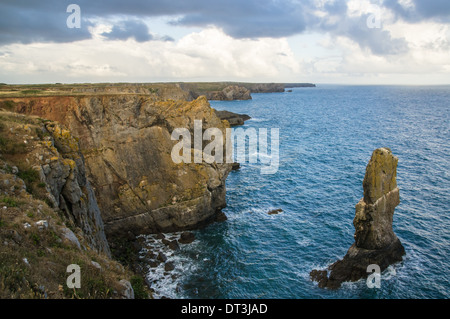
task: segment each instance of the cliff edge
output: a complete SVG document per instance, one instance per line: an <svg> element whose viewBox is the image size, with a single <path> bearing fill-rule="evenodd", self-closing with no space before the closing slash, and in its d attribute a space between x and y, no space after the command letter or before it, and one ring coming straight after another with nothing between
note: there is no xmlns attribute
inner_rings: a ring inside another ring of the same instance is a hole
<svg viewBox="0 0 450 319"><path fill-rule="evenodd" d="M388 148L379 148L373 152L372 156L367 166L363 183L364 197L357 203L353 224L355 228L354 242L343 259L336 262L330 266L328 270L313 270L310 274L312 280L318 281L319 286L333 289L339 288L342 282L349 281L355 281L368 276L367 267L372 264L378 265L382 271L392 264L401 261L405 251L403 246L395 234L392 227L394 211L396 206L400 203L399 191L396 180L396 172L398 160Z"/></svg>

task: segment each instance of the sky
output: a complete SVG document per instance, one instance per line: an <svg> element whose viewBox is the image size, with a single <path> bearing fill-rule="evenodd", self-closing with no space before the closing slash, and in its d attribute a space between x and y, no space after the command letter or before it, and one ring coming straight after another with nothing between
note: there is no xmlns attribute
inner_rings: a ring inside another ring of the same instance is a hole
<svg viewBox="0 0 450 319"><path fill-rule="evenodd" d="M0 82L11 84L54 83L213 81L266 82L307 82L319 84L392 84L421 85L450 84L450 0L444 0L230 0L107 0L0 0Z"/></svg>

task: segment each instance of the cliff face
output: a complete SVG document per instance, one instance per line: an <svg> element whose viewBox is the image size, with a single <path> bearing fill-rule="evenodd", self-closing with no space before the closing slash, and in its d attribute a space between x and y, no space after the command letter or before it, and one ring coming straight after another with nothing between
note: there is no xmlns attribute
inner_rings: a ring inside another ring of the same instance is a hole
<svg viewBox="0 0 450 319"><path fill-rule="evenodd" d="M110 256L109 246L105 236L103 222L94 192L86 176L86 171L84 158L79 148L78 140L72 136L70 132L61 128L58 124L54 123L45 124L45 128L50 135L48 140L43 143L48 149L43 151L42 160L36 165L33 168L39 172L41 182L45 183L48 191L48 197L54 207L59 207L74 224L80 227L83 231L84 235L91 247Z"/></svg>
<svg viewBox="0 0 450 319"><path fill-rule="evenodd" d="M320 287L337 288L345 281L355 281L368 276L367 267L372 264L378 265L382 271L391 264L401 261L405 251L403 246L393 231L392 224L395 207L400 203L399 192L396 181L396 171L398 160L388 148L381 148L374 151L367 167L363 183L364 197L358 202L353 222L355 229L354 238L355 242L349 249L343 259L336 262L329 267L330 273L325 270L312 270L311 279L318 281Z"/></svg>
<svg viewBox="0 0 450 319"><path fill-rule="evenodd" d="M114 95L101 95L95 94L86 96L27 98L19 98L13 99L18 112L35 115L57 121L68 127L73 134L79 138L81 149L85 159L87 176L93 186L105 225L106 235L122 237L130 232L134 235L151 232L163 232L194 228L214 220L225 205L225 180L231 169L231 164L175 164L171 158L171 149L178 141L171 141L171 133L176 128L187 128L193 133L194 120L202 120L203 128L216 127L224 131L228 124L219 119L204 97L190 102L166 100L150 95L122 94Z"/></svg>
<svg viewBox="0 0 450 319"><path fill-rule="evenodd" d="M132 274L110 258L110 249L104 233L103 223L93 190L86 176L84 160L79 148L79 143L68 130L62 129L59 124L44 119L0 111L0 260L0 298L132 298L129 280ZM70 289L66 284L68 264L76 263L82 270L82 285L80 289Z"/></svg>

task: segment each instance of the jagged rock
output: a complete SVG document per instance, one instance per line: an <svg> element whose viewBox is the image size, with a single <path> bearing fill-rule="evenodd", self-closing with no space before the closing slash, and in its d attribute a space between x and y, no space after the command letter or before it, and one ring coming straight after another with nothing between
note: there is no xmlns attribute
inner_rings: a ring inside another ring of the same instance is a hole
<svg viewBox="0 0 450 319"><path fill-rule="evenodd" d="M355 281L368 276L367 267L372 264L378 265L382 271L392 264L401 261L405 251L403 246L393 231L392 224L395 207L400 203L399 192L396 181L396 171L398 160L388 148L381 148L374 151L367 167L363 183L364 197L358 202L353 223L355 228L354 238L355 242L349 249L343 259L332 264L329 268L329 273L325 270L313 270L310 274L311 279L319 282L319 287L325 287L333 289L339 288L342 282L349 281Z"/></svg>
<svg viewBox="0 0 450 319"><path fill-rule="evenodd" d="M180 236L179 243L183 244L187 244L192 243L195 239L195 234L191 232L183 232Z"/></svg>
<svg viewBox="0 0 450 319"><path fill-rule="evenodd" d="M166 264L165 262L164 269L166 271L171 271L175 269L175 267L173 263L171 262L167 262Z"/></svg>
<svg viewBox="0 0 450 319"><path fill-rule="evenodd" d="M167 261L167 257L164 253L160 252L159 251L157 258L157 260L162 261L160 262L165 262Z"/></svg>
<svg viewBox="0 0 450 319"><path fill-rule="evenodd" d="M165 239L163 239L162 242L172 250L178 250L180 248L178 244L177 240L170 240L172 241Z"/></svg>
<svg viewBox="0 0 450 319"><path fill-rule="evenodd" d="M78 247L76 248L81 249L81 246L79 241L75 234L74 235L73 231L68 228L64 227L63 226L60 230L63 237L66 241L68 243L72 245Z"/></svg>

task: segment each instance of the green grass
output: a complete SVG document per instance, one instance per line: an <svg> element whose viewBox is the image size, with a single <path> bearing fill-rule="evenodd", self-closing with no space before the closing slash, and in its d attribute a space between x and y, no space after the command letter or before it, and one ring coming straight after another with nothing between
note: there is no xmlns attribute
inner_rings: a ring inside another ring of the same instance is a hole
<svg viewBox="0 0 450 319"><path fill-rule="evenodd" d="M132 286L134 293L135 299L148 299L149 296L147 291L145 283L142 277L136 275L132 277L131 276L130 282Z"/></svg>
<svg viewBox="0 0 450 319"><path fill-rule="evenodd" d="M6 196L1 199L1 202L5 204L9 207L18 207L20 204L20 202L19 202L13 198Z"/></svg>

